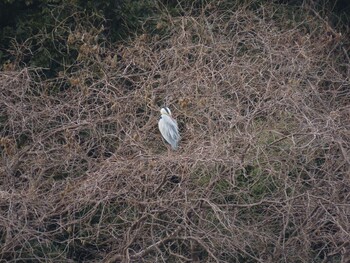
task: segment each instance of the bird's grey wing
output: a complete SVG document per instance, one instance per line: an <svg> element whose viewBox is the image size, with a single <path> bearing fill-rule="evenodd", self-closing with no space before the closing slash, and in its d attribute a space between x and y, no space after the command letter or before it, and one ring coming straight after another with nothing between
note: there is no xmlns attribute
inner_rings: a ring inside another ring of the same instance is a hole
<svg viewBox="0 0 350 263"><path fill-rule="evenodd" d="M177 145L180 139L180 135L179 135L177 123L171 118L169 116L163 115L162 115L160 120L159 121L159 129L162 135L166 141L170 144L171 144L172 148L176 149L177 147Z"/></svg>

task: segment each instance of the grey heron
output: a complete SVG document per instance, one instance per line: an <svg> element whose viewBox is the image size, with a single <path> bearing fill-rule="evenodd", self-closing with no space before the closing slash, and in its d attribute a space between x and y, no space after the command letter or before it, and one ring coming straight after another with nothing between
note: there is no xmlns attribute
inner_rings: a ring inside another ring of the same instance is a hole
<svg viewBox="0 0 350 263"><path fill-rule="evenodd" d="M162 107L160 111L161 115L158 124L159 129L163 137L171 146L175 151L178 147L178 143L180 139L177 122L176 121L171 115L172 115L170 110L167 106L163 108Z"/></svg>

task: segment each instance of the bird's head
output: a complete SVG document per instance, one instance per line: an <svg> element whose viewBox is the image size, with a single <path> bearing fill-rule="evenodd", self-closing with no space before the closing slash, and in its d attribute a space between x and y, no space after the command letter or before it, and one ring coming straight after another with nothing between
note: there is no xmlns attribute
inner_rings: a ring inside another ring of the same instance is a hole
<svg viewBox="0 0 350 263"><path fill-rule="evenodd" d="M172 115L170 109L167 107L163 107L162 109L161 107L160 113L163 114L171 116Z"/></svg>

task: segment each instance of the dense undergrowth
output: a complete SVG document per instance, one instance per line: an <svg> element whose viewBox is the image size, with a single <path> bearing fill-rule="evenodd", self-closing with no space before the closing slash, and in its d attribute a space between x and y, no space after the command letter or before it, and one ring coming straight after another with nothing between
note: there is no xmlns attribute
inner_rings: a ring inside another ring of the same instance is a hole
<svg viewBox="0 0 350 263"><path fill-rule="evenodd" d="M199 8L185 9L177 16L165 13L154 22L154 32L147 31L124 43L113 44L108 37L106 19L100 14L77 10L68 18L50 25L51 31L41 31L24 43L14 43L11 60L4 64L0 77L0 132L1 137L0 204L0 261L17 262L304 262L346 262L350 261L349 130L350 119L349 102L349 40L345 25L332 23L318 11L309 6L292 6L257 2L226 8L210 3ZM157 127L159 108L168 104L178 121L182 138L179 151L169 152L163 143ZM47 68L29 65L24 62L34 61L37 54L47 54ZM64 6L50 11L53 16L63 12ZM57 71L49 71L52 65Z"/></svg>

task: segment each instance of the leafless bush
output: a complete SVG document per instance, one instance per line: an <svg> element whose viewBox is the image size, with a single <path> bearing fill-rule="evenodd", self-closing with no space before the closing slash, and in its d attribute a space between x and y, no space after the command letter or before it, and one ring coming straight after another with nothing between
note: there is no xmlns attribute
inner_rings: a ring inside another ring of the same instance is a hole
<svg viewBox="0 0 350 263"><path fill-rule="evenodd" d="M77 26L74 30L65 24L57 24L67 37L66 44L56 48L66 52L70 47L77 50L76 59L55 79L44 79L39 69L27 68L3 71L0 75L1 147L1 261L21 261L188 262L345 262L349 260L350 202L349 191L349 59L346 54L349 42L315 12L304 13L299 20L290 18L282 7L267 5L254 10L243 7L231 12L216 11L211 5L198 16L185 16L161 21L158 27L168 32L166 37L142 35L130 43L113 47L97 39L100 28L88 30ZM166 104L171 108L180 126L182 139L178 152L168 152L157 129L159 108Z"/></svg>

